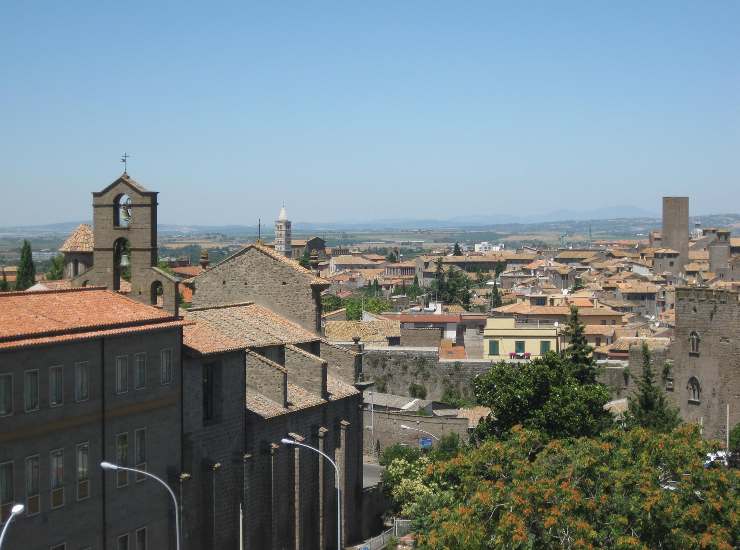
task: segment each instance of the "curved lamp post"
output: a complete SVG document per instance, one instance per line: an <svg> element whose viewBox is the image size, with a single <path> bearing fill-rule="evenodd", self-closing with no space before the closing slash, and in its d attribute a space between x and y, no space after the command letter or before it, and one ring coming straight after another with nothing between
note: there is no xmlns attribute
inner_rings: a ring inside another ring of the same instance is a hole
<svg viewBox="0 0 740 550"><path fill-rule="evenodd" d="M430 436L436 440L440 442L440 438L434 434L420 428L413 428L409 426L402 424L399 426L403 429L408 430L413 430L415 431L424 433Z"/></svg>
<svg viewBox="0 0 740 550"><path fill-rule="evenodd" d="M105 470L114 471L121 470L128 471L140 474L153 479L165 487L172 499L174 506L175 513L176 541L176 550L180 550L180 531L178 507L177 499L174 493L167 483L160 478L146 471L122 466L104 461L100 463L100 467Z"/></svg>
<svg viewBox="0 0 740 550"><path fill-rule="evenodd" d="M25 508L23 504L16 504L11 508L11 512L0 534L0 548L2 548L2 544L9 526L15 517L23 512Z"/></svg>
<svg viewBox="0 0 740 550"><path fill-rule="evenodd" d="M315 452L321 455L328 460L335 470L335 482L337 493L337 549L341 550L342 545L341 540L341 501L340 478L340 472L338 467L334 460L333 460L325 453L311 446L286 438L282 438L281 442L286 445L292 445L306 448Z"/></svg>

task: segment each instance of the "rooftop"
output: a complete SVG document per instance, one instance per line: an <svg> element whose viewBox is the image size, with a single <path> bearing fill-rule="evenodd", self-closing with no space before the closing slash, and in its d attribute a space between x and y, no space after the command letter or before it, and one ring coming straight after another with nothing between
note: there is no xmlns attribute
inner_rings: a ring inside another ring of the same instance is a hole
<svg viewBox="0 0 740 550"><path fill-rule="evenodd" d="M94 245L93 228L87 224L80 224L65 241L59 249L60 252L79 252L92 253Z"/></svg>
<svg viewBox="0 0 740 550"><path fill-rule="evenodd" d="M327 340L338 342L351 342L354 337L359 337L364 343L387 343L387 339L393 337L400 338L400 322L391 320L374 320L370 321L326 321L325 333Z"/></svg>

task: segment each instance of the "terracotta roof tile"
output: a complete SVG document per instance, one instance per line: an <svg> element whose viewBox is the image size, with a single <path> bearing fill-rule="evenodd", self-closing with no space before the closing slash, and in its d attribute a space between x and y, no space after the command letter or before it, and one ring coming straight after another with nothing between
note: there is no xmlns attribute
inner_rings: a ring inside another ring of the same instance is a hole
<svg viewBox="0 0 740 550"><path fill-rule="evenodd" d="M248 386L246 393L246 408L264 418L271 418L328 403L322 397L294 384L288 383L288 406L284 407ZM328 401L333 401L361 393L356 388L331 376L327 376L327 390L330 395Z"/></svg>
<svg viewBox="0 0 740 550"><path fill-rule="evenodd" d="M378 343L387 344L387 339L393 337L400 337L400 321L386 320L358 321L326 321L325 331L325 335L328 340L338 342L351 342L354 337L359 337L364 343Z"/></svg>
<svg viewBox="0 0 740 550"><path fill-rule="evenodd" d="M209 355L240 350L244 349L245 346L235 339L231 338L220 331L203 322L196 322L184 328L183 335L183 344L201 355Z"/></svg>
<svg viewBox="0 0 740 550"><path fill-rule="evenodd" d="M130 299L118 293L98 288L83 288L79 289L33 292L22 292L0 293L0 340L5 340L54 335L64 333L106 329L169 320L173 317L168 312Z"/></svg>
<svg viewBox="0 0 740 550"><path fill-rule="evenodd" d="M87 224L80 224L65 241L59 249L60 252L93 252L94 243L93 232L93 228Z"/></svg>

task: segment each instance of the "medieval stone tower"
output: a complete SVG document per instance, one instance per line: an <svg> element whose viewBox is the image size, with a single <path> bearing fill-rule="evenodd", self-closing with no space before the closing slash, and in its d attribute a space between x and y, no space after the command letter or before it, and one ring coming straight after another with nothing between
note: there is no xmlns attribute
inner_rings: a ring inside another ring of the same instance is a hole
<svg viewBox="0 0 740 550"><path fill-rule="evenodd" d="M93 265L91 269L73 279L73 286L103 286L109 289L126 293L133 299L161 307L177 315L178 279L158 268L157 231L157 192L148 191L125 173L101 191L93 193Z"/></svg>
<svg viewBox="0 0 740 550"><path fill-rule="evenodd" d="M679 253L675 263L675 269L671 272L678 273L683 272L685 266L688 261L689 237L689 197L663 197L662 224L662 247L674 250Z"/></svg>
<svg viewBox="0 0 740 550"><path fill-rule="evenodd" d="M287 215L285 207L283 206L280 211L279 216L275 223L275 250L285 256L290 258L292 255L292 250L291 221L287 219Z"/></svg>

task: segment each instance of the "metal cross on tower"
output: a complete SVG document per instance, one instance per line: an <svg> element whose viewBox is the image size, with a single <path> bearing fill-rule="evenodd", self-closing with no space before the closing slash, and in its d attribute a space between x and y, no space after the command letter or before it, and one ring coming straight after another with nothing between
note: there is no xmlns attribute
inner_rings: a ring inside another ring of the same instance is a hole
<svg viewBox="0 0 740 550"><path fill-rule="evenodd" d="M125 152L124 152L120 160L124 165L124 173L127 173L127 161L129 157L130 159L130 155Z"/></svg>

